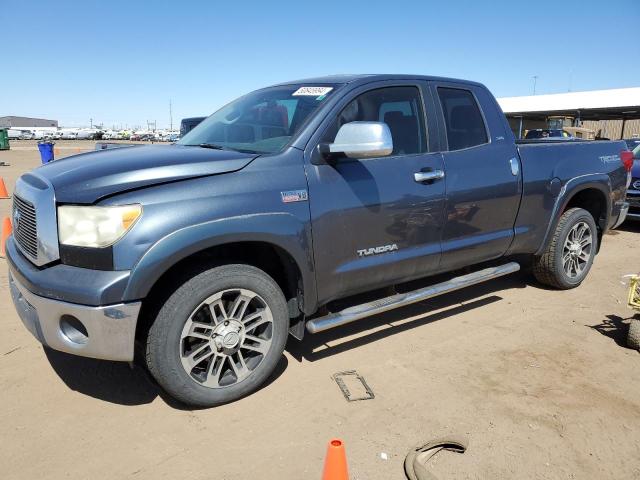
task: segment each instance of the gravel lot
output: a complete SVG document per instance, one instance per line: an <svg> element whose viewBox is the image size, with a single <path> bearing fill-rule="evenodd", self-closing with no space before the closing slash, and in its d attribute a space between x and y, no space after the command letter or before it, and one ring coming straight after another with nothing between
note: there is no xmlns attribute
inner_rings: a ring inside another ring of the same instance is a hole
<svg viewBox="0 0 640 480"><path fill-rule="evenodd" d="M586 282L578 289L562 292L539 288L525 272L366 320L351 326L308 338L301 344L292 341L272 381L257 393L234 404L207 410L187 410L162 394L141 367L79 358L44 349L23 327L10 301L5 260L0 258L0 406L0 462L3 479L66 478L98 480L120 478L259 479L320 478L326 442L335 435L345 441L352 479L403 479L402 462L410 446L446 434L467 435L470 445L466 454L440 453L432 462L432 470L443 478L474 479L640 479L640 353L625 348L628 318L633 314L626 306L626 287L620 283L623 275L638 272L640 225L629 224L605 237L603 247ZM0 161L11 162L0 173L11 192L17 176L40 164L35 142L12 142L12 151L0 151ZM347 403L330 375L353 368L363 375L377 396L374 400ZM93 149L93 141L61 141L56 144L59 157ZM9 215L11 200L0 200L0 217Z"/></svg>

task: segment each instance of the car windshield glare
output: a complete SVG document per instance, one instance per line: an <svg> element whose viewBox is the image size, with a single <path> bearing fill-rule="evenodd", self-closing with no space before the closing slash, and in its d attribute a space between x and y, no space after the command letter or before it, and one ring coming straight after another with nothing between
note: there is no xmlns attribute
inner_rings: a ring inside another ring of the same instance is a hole
<svg viewBox="0 0 640 480"><path fill-rule="evenodd" d="M183 137L177 144L188 146L204 146L235 150L244 152L270 154L282 151L316 110L335 90L336 85L316 85L296 84L263 89L248 94L228 104L210 116Z"/></svg>

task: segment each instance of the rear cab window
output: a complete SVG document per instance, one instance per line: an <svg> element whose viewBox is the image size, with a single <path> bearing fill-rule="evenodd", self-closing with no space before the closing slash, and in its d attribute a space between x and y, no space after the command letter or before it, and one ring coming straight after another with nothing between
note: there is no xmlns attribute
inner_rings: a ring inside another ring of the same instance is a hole
<svg viewBox="0 0 640 480"><path fill-rule="evenodd" d="M445 124L448 148L449 151L460 150L488 143L487 129L481 112L473 93L469 90L458 88L438 87L437 90L439 100L442 108Z"/></svg>

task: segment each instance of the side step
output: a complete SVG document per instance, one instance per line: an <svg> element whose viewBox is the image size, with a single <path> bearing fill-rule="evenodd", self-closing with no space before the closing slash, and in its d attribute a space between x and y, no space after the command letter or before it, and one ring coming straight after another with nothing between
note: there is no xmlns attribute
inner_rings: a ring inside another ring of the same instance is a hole
<svg viewBox="0 0 640 480"><path fill-rule="evenodd" d="M309 333L316 333L331 329L357 320L441 295L503 276L520 270L520 265L514 261L504 265L488 268L469 274L453 278L451 280L409 292L396 294L391 296L348 308L338 312L310 320L306 324L306 328Z"/></svg>

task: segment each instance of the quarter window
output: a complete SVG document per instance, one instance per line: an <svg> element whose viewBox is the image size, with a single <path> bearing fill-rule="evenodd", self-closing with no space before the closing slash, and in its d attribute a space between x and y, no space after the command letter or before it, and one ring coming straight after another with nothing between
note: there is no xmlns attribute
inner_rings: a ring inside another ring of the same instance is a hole
<svg viewBox="0 0 640 480"><path fill-rule="evenodd" d="M404 155L422 153L426 150L426 139L420 93L417 87L389 87L369 91L362 94L354 99L341 111L336 120L323 136L323 142L333 142L340 127L347 123L357 121L366 121L383 122L387 124L391 132L394 147L392 155Z"/></svg>
<svg viewBox="0 0 640 480"><path fill-rule="evenodd" d="M469 90L450 88L438 88L438 93L445 119L446 130L449 150L459 150L487 143L488 139L485 124L479 108L473 95Z"/></svg>

